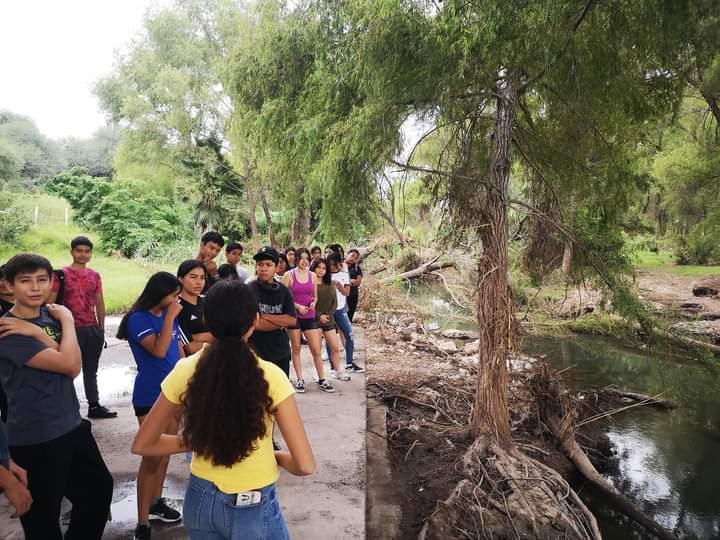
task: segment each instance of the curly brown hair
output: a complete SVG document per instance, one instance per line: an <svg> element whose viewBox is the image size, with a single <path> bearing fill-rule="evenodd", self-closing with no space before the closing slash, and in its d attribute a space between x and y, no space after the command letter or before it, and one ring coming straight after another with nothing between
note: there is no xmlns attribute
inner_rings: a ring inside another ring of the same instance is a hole
<svg viewBox="0 0 720 540"><path fill-rule="evenodd" d="M269 393L269 386L259 365L257 358L243 338L254 324L258 311L257 301L250 288L237 281L220 281L210 289L204 303L204 316L207 326L216 340L202 352L195 370L181 399L183 407L182 418L183 430L182 435L185 445L198 455L211 460L213 465L229 467L245 458L257 449L257 440L267 435L266 419L271 412L273 403Z"/></svg>

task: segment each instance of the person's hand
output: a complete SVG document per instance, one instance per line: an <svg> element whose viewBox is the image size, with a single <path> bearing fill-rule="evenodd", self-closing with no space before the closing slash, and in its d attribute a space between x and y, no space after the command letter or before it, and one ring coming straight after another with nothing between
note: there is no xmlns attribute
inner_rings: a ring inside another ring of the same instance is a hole
<svg viewBox="0 0 720 540"><path fill-rule="evenodd" d="M177 317L182 311L182 305L178 303L173 303L169 305L167 309L166 316L171 318L173 319Z"/></svg>
<svg viewBox="0 0 720 540"><path fill-rule="evenodd" d="M300 305L299 304L296 308L298 313L303 315L307 313L309 309L308 307Z"/></svg>
<svg viewBox="0 0 720 540"><path fill-rule="evenodd" d="M207 271L211 276L215 276L217 274L218 270L218 269L217 265L215 261L211 259L204 259L203 263Z"/></svg>
<svg viewBox="0 0 720 540"><path fill-rule="evenodd" d="M48 312L52 317L61 322L75 322L72 314L68 308L62 305L58 304L47 304L47 308Z"/></svg>
<svg viewBox="0 0 720 540"><path fill-rule="evenodd" d="M25 514L30 508L33 502L32 497L27 487L20 482L17 478L14 478L10 485L5 488L4 492L9 501L16 511L12 516L13 518L17 518Z"/></svg>
<svg viewBox="0 0 720 540"><path fill-rule="evenodd" d="M39 338L43 332L42 328L26 320L14 317L2 317L0 320L0 338L12 335L22 335L30 337Z"/></svg>
<svg viewBox="0 0 720 540"><path fill-rule="evenodd" d="M316 301L313 300L309 305L310 310L311 309L314 309L316 305Z"/></svg>
<svg viewBox="0 0 720 540"><path fill-rule="evenodd" d="M330 322L330 320L329 315L325 314L321 314L320 316L320 320L321 324L326 325Z"/></svg>
<svg viewBox="0 0 720 540"><path fill-rule="evenodd" d="M14 461L10 460L10 471L17 479L23 486L27 487L28 485L27 471L15 463Z"/></svg>

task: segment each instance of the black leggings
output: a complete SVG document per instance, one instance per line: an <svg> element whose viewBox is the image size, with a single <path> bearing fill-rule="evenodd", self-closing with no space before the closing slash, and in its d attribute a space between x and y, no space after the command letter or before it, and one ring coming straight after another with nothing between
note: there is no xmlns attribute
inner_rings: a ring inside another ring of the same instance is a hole
<svg viewBox="0 0 720 540"><path fill-rule="evenodd" d="M113 479L105 464L91 432L91 423L83 419L78 427L59 438L40 444L10 447L10 455L17 464L27 470L29 487L33 502L29 512L20 518L27 540L63 540L60 525L61 502L64 495L72 504L72 512L66 538L74 540L100 540L107 522L113 491Z"/></svg>

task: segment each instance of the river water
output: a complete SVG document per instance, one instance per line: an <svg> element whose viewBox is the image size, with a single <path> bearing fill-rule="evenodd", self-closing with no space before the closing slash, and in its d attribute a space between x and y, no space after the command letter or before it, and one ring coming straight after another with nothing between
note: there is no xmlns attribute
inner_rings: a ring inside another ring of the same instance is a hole
<svg viewBox="0 0 720 540"><path fill-rule="evenodd" d="M564 369L563 378L569 387L581 389L612 384L626 390L652 395L658 394L677 403L677 408L671 411L640 407L613 416L608 434L618 457L618 468L606 474L608 479L657 521L683 539L720 539L720 361L694 358L667 350L636 347L611 338L591 336L573 336L565 338L525 338L521 346L524 352L534 355L545 355L548 362L557 369ZM414 299L433 313L430 324L437 328L472 327L472 323L443 298L420 288L412 293ZM633 529L619 516L599 502L591 506L598 516L604 539L622 540L634 537Z"/></svg>

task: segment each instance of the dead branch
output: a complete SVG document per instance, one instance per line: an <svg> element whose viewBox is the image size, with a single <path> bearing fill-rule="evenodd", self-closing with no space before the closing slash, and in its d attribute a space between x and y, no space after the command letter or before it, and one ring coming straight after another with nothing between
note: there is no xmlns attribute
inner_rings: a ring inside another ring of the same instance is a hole
<svg viewBox="0 0 720 540"><path fill-rule="evenodd" d="M672 409L676 408L676 404L669 400L661 399L662 393L654 396L651 396L640 393L622 390L611 385L602 389L609 393L649 405L667 409Z"/></svg>
<svg viewBox="0 0 720 540"><path fill-rule="evenodd" d="M466 308L457 298L453 292L450 288L444 276L440 272L436 271L429 272L441 278L442 281L445 288L451 297L454 302L461 308L465 309Z"/></svg>
<svg viewBox="0 0 720 540"><path fill-rule="evenodd" d="M454 267L455 263L451 262L435 263L439 256L432 261L424 264L412 270L393 276L385 278L381 281L385 284L390 284L397 280L408 280L416 278L428 273L438 270L450 267Z"/></svg>

